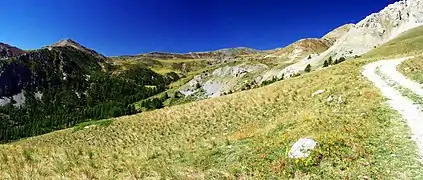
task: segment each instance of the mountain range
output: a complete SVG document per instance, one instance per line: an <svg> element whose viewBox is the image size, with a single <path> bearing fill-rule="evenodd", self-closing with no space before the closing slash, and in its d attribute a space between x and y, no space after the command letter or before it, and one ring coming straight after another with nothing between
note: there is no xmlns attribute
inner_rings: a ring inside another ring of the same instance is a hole
<svg viewBox="0 0 423 180"><path fill-rule="evenodd" d="M336 60L342 58L357 57L394 38L403 32L423 24L422 5L421 0L403 0L390 5L379 12L370 15L356 24L347 24L334 29L321 38L308 38L299 40L283 48L262 51L244 47L230 48L206 52L175 53L163 52L153 52L131 56L106 57L91 49L85 47L70 39L65 39L44 48L50 49L57 47L70 47L101 59L107 59L109 64L114 64L118 69L123 70L136 64L152 69L159 73L176 72L182 77L189 75L192 80L179 87L178 91L188 95L193 95L197 98L214 97L252 87L260 86L264 82L276 79L284 79L301 74L309 64L313 70L323 66L324 62L330 59ZM5 44L0 44L2 51L2 57L15 57L25 54L24 50Z"/></svg>

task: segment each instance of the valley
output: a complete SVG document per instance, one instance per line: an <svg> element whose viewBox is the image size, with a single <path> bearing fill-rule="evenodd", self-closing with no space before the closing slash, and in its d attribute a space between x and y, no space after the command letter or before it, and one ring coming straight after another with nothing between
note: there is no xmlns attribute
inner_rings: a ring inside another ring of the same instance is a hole
<svg viewBox="0 0 423 180"><path fill-rule="evenodd" d="M0 142L0 178L7 179L167 179L423 179L421 121L423 70L423 0L407 0L394 3L354 24L346 24L332 30L322 37L312 37L299 40L285 47L268 50L259 50L243 47L229 48L205 52L174 53L158 52L107 57L70 39L66 39L36 50L24 50L0 42ZM296 144L305 138L314 144L305 157L292 157Z"/></svg>

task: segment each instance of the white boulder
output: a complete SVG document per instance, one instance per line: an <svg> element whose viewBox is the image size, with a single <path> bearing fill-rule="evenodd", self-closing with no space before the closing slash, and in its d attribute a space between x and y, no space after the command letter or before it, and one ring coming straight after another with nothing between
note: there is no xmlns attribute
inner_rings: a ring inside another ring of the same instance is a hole
<svg viewBox="0 0 423 180"><path fill-rule="evenodd" d="M307 138L301 138L293 145L288 154L289 158L305 158L309 157L312 150L315 149L315 148L317 144L313 139Z"/></svg>
<svg viewBox="0 0 423 180"><path fill-rule="evenodd" d="M312 98L313 97L317 95L321 94L325 92L325 90L319 90L315 92L312 94Z"/></svg>

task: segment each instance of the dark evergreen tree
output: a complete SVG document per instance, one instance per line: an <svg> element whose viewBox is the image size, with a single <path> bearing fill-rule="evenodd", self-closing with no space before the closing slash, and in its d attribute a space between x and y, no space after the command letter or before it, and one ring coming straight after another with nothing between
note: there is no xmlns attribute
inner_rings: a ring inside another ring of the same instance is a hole
<svg viewBox="0 0 423 180"><path fill-rule="evenodd" d="M332 65L333 61L332 57L330 56L328 60L328 65Z"/></svg>
<svg viewBox="0 0 423 180"><path fill-rule="evenodd" d="M328 67L329 65L327 60L325 60L323 64L323 67Z"/></svg>
<svg viewBox="0 0 423 180"><path fill-rule="evenodd" d="M67 128L88 120L96 120L136 113L133 103L153 96L166 90L168 85L180 77L175 73L169 73L163 76L147 68L136 66L115 76L111 71L106 71L98 64L103 64L108 70L116 68L99 58L69 47L56 47L50 50L46 49L37 50L18 57L0 61L0 97L8 98L20 93L25 97L25 104L20 107L16 104L10 103L5 106L0 106L0 141L3 142L50 132L56 130ZM167 94L160 98L154 98L144 104L150 109L161 108L168 97Z"/></svg>
<svg viewBox="0 0 423 180"><path fill-rule="evenodd" d="M311 72L311 65L309 63L304 70L306 72Z"/></svg>

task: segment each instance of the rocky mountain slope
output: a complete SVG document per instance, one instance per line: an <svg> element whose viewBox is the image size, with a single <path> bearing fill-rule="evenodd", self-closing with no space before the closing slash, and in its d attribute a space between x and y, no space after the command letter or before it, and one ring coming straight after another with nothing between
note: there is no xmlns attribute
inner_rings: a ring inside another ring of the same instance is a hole
<svg viewBox="0 0 423 180"><path fill-rule="evenodd" d="M13 101L17 103L13 104L18 106L22 105L24 100L23 91L32 92L29 94L33 95L41 93L45 90L49 89L58 84L60 84L67 80L67 78L75 80L85 81L85 76L101 70L100 64L105 62L101 59L99 59L71 47L63 46L58 46L47 49L40 49L31 51L20 55L16 57L9 57L9 61L0 61L0 106L5 105Z"/></svg>
<svg viewBox="0 0 423 180"><path fill-rule="evenodd" d="M85 47L75 41L71 39L63 39L65 40L60 40L60 41L53 44L49 46L48 47L48 48L53 47L71 47L83 52L84 52L97 57L100 58L104 59L107 58L103 55L91 49Z"/></svg>
<svg viewBox="0 0 423 180"><path fill-rule="evenodd" d="M329 48L329 42L324 39L312 38L308 38L306 39L302 39L291 44L286 47L282 48L278 48L274 50L270 50L265 52L265 58L273 57L280 58L284 58L289 60L293 62L300 59L310 55L313 54L317 54L323 52Z"/></svg>
<svg viewBox="0 0 423 180"><path fill-rule="evenodd" d="M276 79L283 79L298 75L304 68L300 70L291 67L304 62L308 62L314 59L327 50L353 27L353 24L347 24L331 31L322 38L308 38L299 40L283 48L279 48L272 50L262 51L248 54L244 54L235 58L235 61L239 61L240 63L227 65L222 67L217 67L214 72L208 72L202 73L196 76L189 82L179 88L179 91L186 96L194 96L200 99L205 98L210 98L220 96L229 93L260 86L267 81L273 81ZM231 70L236 76L219 73L222 69Z"/></svg>
<svg viewBox="0 0 423 180"><path fill-rule="evenodd" d="M12 140L37 135L64 128L92 119L101 119L136 113L133 103L134 103L165 91L169 84L179 78L175 74L161 75L145 67L134 66L118 74L114 74L116 67L101 55L71 40L65 40L48 47L29 51L18 56L5 57L0 60L0 142ZM149 108L157 108L162 107L159 99L143 104Z"/></svg>
<svg viewBox="0 0 423 180"><path fill-rule="evenodd" d="M188 96L192 95L196 96L200 99L205 98L210 98L217 97L222 95L231 93L237 91L243 90L247 86L251 85L252 78L255 74L259 73L268 68L268 66L261 64L242 64L238 65L230 66L225 66L217 69L213 71L209 72L202 73L196 76L190 81L186 84L179 88L179 90L183 95Z"/></svg>
<svg viewBox="0 0 423 180"><path fill-rule="evenodd" d="M26 52L16 47L3 43L0 42L0 58L15 57L16 57L25 53Z"/></svg>
<svg viewBox="0 0 423 180"><path fill-rule="evenodd" d="M388 6L379 12L371 14L351 28L348 33L344 36L331 48L323 55L328 56L333 56L334 58L345 57L351 57L356 55L360 55L367 52L383 43L384 43L394 38L401 33L418 26L423 25L423 0L401 0Z"/></svg>
<svg viewBox="0 0 423 180"><path fill-rule="evenodd" d="M353 24L345 24L347 25L343 25L333 30L321 38L327 41L329 47L331 46L352 29L350 28L354 28L355 25Z"/></svg>
<svg viewBox="0 0 423 180"><path fill-rule="evenodd" d="M370 15L356 24L348 24L335 29L323 37L322 40L327 43L329 48L326 51L303 58L292 64L279 70L271 70L269 74L264 76L266 77L279 76L284 75L289 78L292 74L297 74L303 71L307 65L311 65L313 69L322 67L326 59L327 61L330 57L334 60L342 58L357 57L396 37L401 33L423 24L423 0L402 0L389 5L379 12Z"/></svg>

